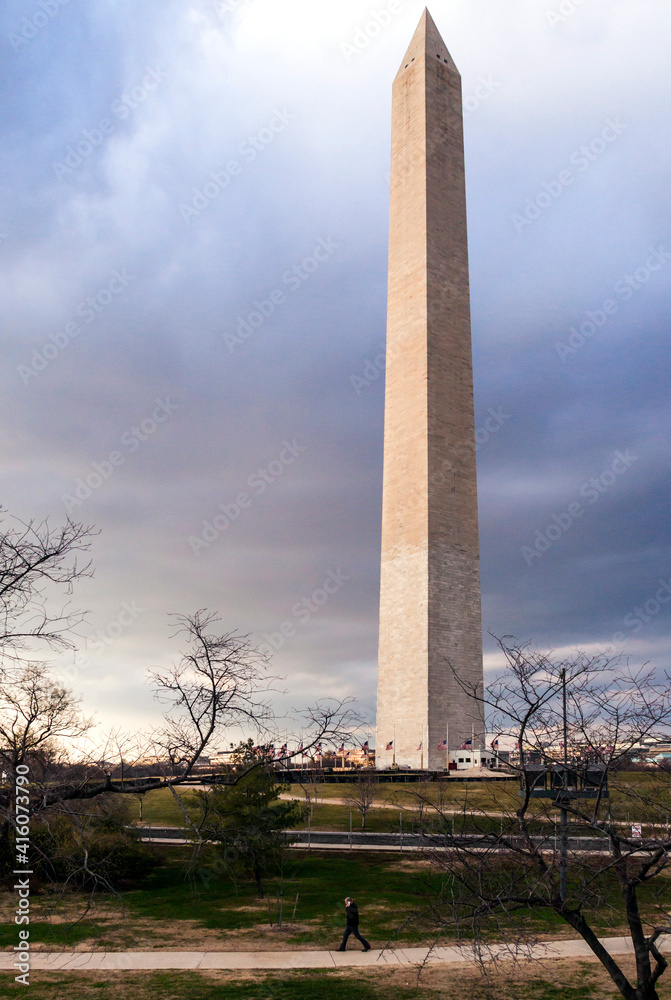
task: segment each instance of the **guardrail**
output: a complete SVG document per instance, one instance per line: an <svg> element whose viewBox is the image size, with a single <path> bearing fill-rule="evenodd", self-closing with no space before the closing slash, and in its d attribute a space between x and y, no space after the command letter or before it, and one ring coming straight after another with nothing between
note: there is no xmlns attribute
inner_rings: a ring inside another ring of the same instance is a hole
<svg viewBox="0 0 671 1000"><path fill-rule="evenodd" d="M456 835L444 834L436 835L413 833L392 833L357 831L350 832L304 830L286 831L298 844L310 847L345 846L370 848L374 846L421 849L463 847L478 849L492 848L506 850L506 844L512 847L523 846L522 838L514 836L504 838L504 843L500 843L501 837L494 835ZM194 841L187 829L174 827L132 827L144 840L163 840L184 844ZM610 841L605 837L578 836L568 838L569 850L597 853L610 853ZM547 851L559 850L559 837L532 837L535 845Z"/></svg>

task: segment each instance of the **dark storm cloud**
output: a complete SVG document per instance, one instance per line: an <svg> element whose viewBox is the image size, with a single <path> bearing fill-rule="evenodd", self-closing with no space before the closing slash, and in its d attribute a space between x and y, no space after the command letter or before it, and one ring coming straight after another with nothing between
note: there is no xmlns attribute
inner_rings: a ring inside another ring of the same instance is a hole
<svg viewBox="0 0 671 1000"><path fill-rule="evenodd" d="M106 719L140 722L153 708L143 680L145 667L174 656L166 614L206 606L220 610L227 628L239 628L276 649L275 664L298 701L325 694L357 694L371 717L374 709L380 526L390 84L422 8L408 2L379 36L348 59L342 49L371 13L364 2L313 2L254 0L220 9L208 2L68 2L23 44L11 39L41 7L14 0L2 9L3 177L0 216L5 359L2 398L6 506L23 517L72 514L103 529L93 545L97 576L79 595L91 610L89 655L75 681ZM503 6L494 0L454 4L436 0L432 12L462 72L467 112L466 135L485 628L560 645L609 643L619 631L637 655L653 649L660 664L668 657L668 610L654 595L671 574L668 520L668 325L671 260L643 275L652 251L671 251L668 200L668 5L593 0L554 25L535 1ZM585 509L537 559L522 554L578 501ZM636 460L591 502L580 489L612 468L619 451ZM118 637L109 634L125 604L142 609ZM615 289L632 274L631 296ZM618 305L600 323L605 301Z"/></svg>

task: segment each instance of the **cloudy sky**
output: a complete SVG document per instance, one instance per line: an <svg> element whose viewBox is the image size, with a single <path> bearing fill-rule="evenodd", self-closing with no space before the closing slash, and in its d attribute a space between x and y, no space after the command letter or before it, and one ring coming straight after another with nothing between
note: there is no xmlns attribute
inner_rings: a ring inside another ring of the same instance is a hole
<svg viewBox="0 0 671 1000"><path fill-rule="evenodd" d="M73 685L102 722L132 729L157 716L144 673L174 657L167 614L207 607L221 613L223 625L277 646L274 662L297 706L321 696L356 696L366 717L374 720L380 535L391 84L424 6L411 0L53 0L5 0L0 14L3 166L0 194L3 504L23 519L73 516L101 529L92 546L96 577L78 587L77 600L90 611ZM490 630L557 647L615 648L671 668L670 382L671 248L670 172L671 16L667 0L434 0L430 9L463 76L466 144L486 663L493 663ZM502 417L494 434L485 429L490 409Z"/></svg>

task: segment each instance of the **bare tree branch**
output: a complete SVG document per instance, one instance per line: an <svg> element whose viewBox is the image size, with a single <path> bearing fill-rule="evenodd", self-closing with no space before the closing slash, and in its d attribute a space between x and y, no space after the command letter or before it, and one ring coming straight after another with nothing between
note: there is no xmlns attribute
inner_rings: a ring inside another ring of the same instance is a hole
<svg viewBox="0 0 671 1000"><path fill-rule="evenodd" d="M671 924L663 892L671 851L668 820L671 798L671 776L666 768L656 768L654 782L625 770L643 741L652 737L666 741L671 731L671 686L668 679L646 666L635 668L622 658L576 653L563 659L504 637L498 641L508 667L495 676L485 691L461 684L487 711L490 730L513 739L519 748L509 767L519 776L520 790L516 808L502 790L494 824L491 810L480 806L462 810L460 835L447 833L447 815L427 796L426 803L434 808L443 827L427 857L442 876L442 891L430 894L430 904L423 912L440 933L450 932L480 951L498 937L512 945L512 952L521 953L532 943L542 913L553 913L581 935L626 1000L657 1000L656 985L667 964L656 943ZM602 926L610 921L615 928L627 925L636 961L636 983L632 983L601 941ZM562 856L555 843L556 819L561 806L571 824L566 857L567 895L562 892ZM645 824L650 834L642 838L632 836L630 816ZM606 849L598 853L585 849L580 838L599 839ZM565 746L562 701L563 675L567 685L567 738Z"/></svg>
<svg viewBox="0 0 671 1000"><path fill-rule="evenodd" d="M30 660L46 651L59 651L75 648L77 630L85 614L73 608L69 600L61 603L57 610L51 610L58 593L70 597L75 581L92 575L91 562L79 562L80 555L89 551L94 532L91 528L68 519L64 525L54 528L48 522L22 521L16 518L1 517L5 513L0 507L0 667L5 668L27 656Z"/></svg>

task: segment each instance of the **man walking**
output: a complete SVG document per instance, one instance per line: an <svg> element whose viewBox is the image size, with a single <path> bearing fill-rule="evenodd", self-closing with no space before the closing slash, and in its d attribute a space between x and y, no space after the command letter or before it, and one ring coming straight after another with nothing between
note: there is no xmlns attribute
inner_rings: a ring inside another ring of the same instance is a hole
<svg viewBox="0 0 671 1000"><path fill-rule="evenodd" d="M362 943L364 952L368 951L371 947L367 941L360 935L358 927L359 923L359 914L357 904L349 897L345 898L346 918L346 926L339 951L345 951L348 938L352 934Z"/></svg>

